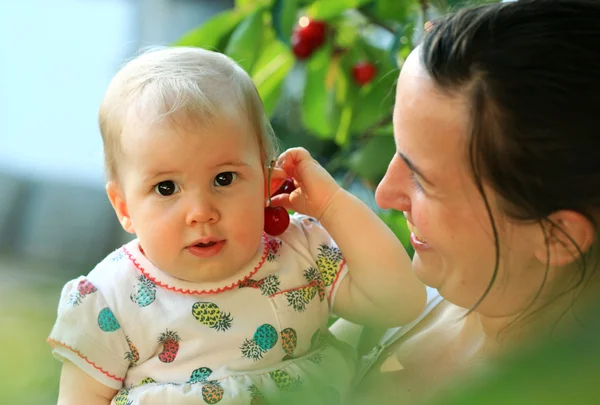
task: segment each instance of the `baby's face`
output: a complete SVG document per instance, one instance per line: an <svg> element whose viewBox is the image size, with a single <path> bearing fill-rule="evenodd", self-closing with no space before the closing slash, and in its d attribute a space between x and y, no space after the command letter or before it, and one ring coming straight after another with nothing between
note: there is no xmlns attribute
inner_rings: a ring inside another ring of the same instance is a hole
<svg viewBox="0 0 600 405"><path fill-rule="evenodd" d="M253 258L261 245L264 217L264 201L265 174L258 145L249 125L232 119L223 119L206 128L196 128L192 125L173 125L167 121L149 127L138 122L128 122L123 129L122 136L121 188L135 232L148 259L160 269L179 279L198 282L223 280L236 273Z"/></svg>

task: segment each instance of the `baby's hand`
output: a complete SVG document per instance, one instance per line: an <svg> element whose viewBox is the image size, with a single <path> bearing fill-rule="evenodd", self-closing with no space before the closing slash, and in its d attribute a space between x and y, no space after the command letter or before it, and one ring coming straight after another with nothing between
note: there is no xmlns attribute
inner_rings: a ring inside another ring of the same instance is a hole
<svg viewBox="0 0 600 405"><path fill-rule="evenodd" d="M331 203L333 197L341 188L332 177L310 154L306 149L298 147L289 149L280 155L277 165L285 171L287 176L293 178L297 188L290 194L281 194L277 195L272 198L272 204L276 206L281 206L312 217L320 220L324 213Z"/></svg>

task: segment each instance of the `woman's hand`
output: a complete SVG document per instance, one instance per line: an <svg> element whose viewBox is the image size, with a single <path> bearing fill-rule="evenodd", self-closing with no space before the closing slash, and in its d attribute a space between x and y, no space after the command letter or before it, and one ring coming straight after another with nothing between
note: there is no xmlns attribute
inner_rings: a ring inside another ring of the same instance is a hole
<svg viewBox="0 0 600 405"><path fill-rule="evenodd" d="M277 166L284 170L287 176L293 178L296 188L291 194L280 194L272 198L272 204L275 206L282 206L287 209L291 209L302 214L310 216L320 220L330 205L333 197L341 188L332 177L310 154L306 149L298 147L289 149L281 154L277 162Z"/></svg>

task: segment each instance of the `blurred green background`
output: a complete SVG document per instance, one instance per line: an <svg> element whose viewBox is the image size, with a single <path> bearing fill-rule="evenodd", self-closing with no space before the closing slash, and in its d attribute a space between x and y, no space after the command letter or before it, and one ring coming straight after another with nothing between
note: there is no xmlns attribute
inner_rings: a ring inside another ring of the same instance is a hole
<svg viewBox="0 0 600 405"><path fill-rule="evenodd" d="M88 0L39 1L26 0L11 6L4 2L0 10L0 45L8 49L15 40L7 36L33 20L22 34L33 42L55 33L55 43L63 43L64 55L56 51L37 62L55 72L43 77L94 95L86 101L74 95L62 102L52 102L62 88L46 91L54 95L43 107L50 110L54 103L74 113L85 106L87 112L66 114L63 121L41 128L24 130L24 119L15 120L12 131L18 135L4 139L0 151L0 176L5 192L0 198L0 338L0 404L51 404L56 402L60 363L54 360L45 341L54 320L61 286L69 279L88 272L99 259L131 237L121 232L103 192L101 147L94 117L104 88L120 65L144 47L163 44L199 46L224 52L240 63L255 81L282 147L304 146L349 190L368 204L390 226L412 255L404 217L398 212L379 210L372 195L394 152L392 112L396 79L405 57L418 42L426 22L457 8L490 1L410 0L258 0L198 1L152 0L95 2ZM434 402L441 404L543 403L565 403L573 397L573 404L600 403L586 376L597 375L591 369L599 357L596 329L573 341L511 360L495 373L477 380L475 386L458 384L451 401ZM14 71L0 65L0 90L10 95L10 84L22 66L15 54ZM561 385L543 388L548 373L563 377L564 396L550 394ZM524 395L530 377L537 375L540 388ZM43 156L53 156L62 166L39 165ZM85 118L84 130L69 129L79 115ZM46 93L36 85L25 98L39 97ZM11 166L6 163L23 151L26 156ZM70 155L80 157L71 166L65 165ZM53 141L45 147L39 133ZM92 144L80 146L81 139L94 139ZM37 145L42 145L38 156L30 155ZM77 62L88 60L94 62L78 68ZM18 87L13 94L23 94L28 88ZM89 73L102 65L96 79ZM7 107L2 118L11 123ZM50 168L59 167L54 176L48 175ZM322 37L307 43L315 32ZM92 171L88 179L78 175ZM16 45L12 48L16 53L23 47Z"/></svg>

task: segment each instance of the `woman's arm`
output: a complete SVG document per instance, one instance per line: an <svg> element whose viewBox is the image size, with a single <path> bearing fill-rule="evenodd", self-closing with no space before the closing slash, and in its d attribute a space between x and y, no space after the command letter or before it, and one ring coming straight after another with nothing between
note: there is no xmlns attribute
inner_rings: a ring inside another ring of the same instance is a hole
<svg viewBox="0 0 600 405"><path fill-rule="evenodd" d="M58 405L78 405L84 403L87 405L109 405L112 399L118 391L100 383L69 361L65 360L62 367L58 400Z"/></svg>

